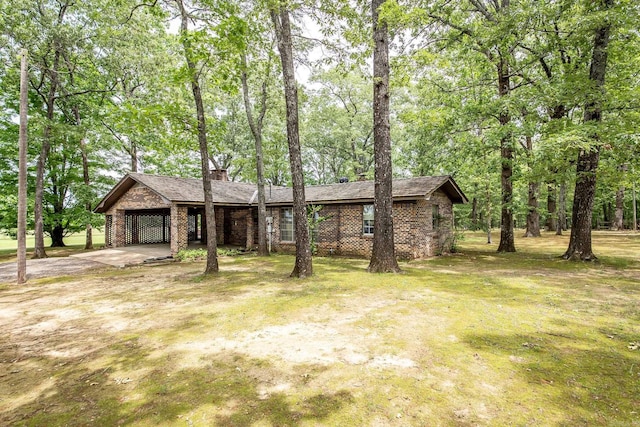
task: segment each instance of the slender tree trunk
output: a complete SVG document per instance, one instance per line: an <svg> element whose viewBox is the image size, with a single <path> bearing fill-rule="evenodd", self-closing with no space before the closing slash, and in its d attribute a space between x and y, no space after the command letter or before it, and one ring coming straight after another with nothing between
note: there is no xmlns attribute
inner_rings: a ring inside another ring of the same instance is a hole
<svg viewBox="0 0 640 427"><path fill-rule="evenodd" d="M538 209L538 193L540 184L537 182L529 182L528 189L528 211L526 219L526 228L524 237L540 237L540 217ZM528 161L531 165L532 160L533 146L533 140L531 136L526 136L526 144L528 157Z"/></svg>
<svg viewBox="0 0 640 427"><path fill-rule="evenodd" d="M395 254L393 218L391 143L390 138L389 89L389 36L386 22L379 20L379 8L384 4L385 0L372 0L372 19L374 44L373 61L373 120L374 152L375 165L374 172L375 177L374 208L374 225L373 248L368 271L375 273L400 271Z"/></svg>
<svg viewBox="0 0 640 427"><path fill-rule="evenodd" d="M556 183L551 183L547 185L547 209L548 215L546 223L546 227L547 231L554 231L557 227L557 223L556 218L557 214L556 189Z"/></svg>
<svg viewBox="0 0 640 427"><path fill-rule="evenodd" d="M293 188L293 205L296 247L296 260L291 276L302 278L312 276L312 260L307 222L307 213L301 151L299 138L298 97L294 69L291 31L288 11L284 6L280 6L279 10L272 9L270 13L275 29L282 66L286 107L288 144L289 144L289 156Z"/></svg>
<svg viewBox="0 0 640 427"><path fill-rule="evenodd" d="M130 169L132 173L137 173L138 171L138 157L137 146L135 142L131 142L129 151L130 157L130 161L131 165Z"/></svg>
<svg viewBox="0 0 640 427"><path fill-rule="evenodd" d="M256 122L253 116L251 103L249 97L249 89L248 84L246 55L243 54L242 59L244 69L241 75L244 104L249 125L255 142L256 158L257 185L258 199L258 256L269 256L269 250L267 242L266 209L266 203L264 173L263 151L262 146L262 134L263 120L265 116L267 107L267 84L266 80L262 82L261 101L259 115Z"/></svg>
<svg viewBox="0 0 640 427"><path fill-rule="evenodd" d="M183 46L186 60L190 75L190 81L195 104L196 108L198 128L198 138L201 161L201 170L203 185L205 204L205 214L207 241L207 260L204 274L216 274L219 270L217 255L217 245L216 226L211 183L211 175L209 165L209 155L205 114L199 82L199 77L195 62L192 59L192 55L190 43L187 36L188 30L188 15L182 0L176 0L181 14L181 33ZM219 168L214 159L212 160L217 170Z"/></svg>
<svg viewBox="0 0 640 427"><path fill-rule="evenodd" d="M632 228L634 232L638 232L637 215L637 201L636 194L635 181L635 177L633 179L632 194L632 198L633 220L633 226Z"/></svg>
<svg viewBox="0 0 640 427"><path fill-rule="evenodd" d="M501 234L498 252L515 252L513 213L512 209L513 189L512 177L513 173L513 158L512 135L509 133L501 138L501 193L502 197L501 210ZM508 61L503 56L497 66L498 74L498 80L499 96L504 97L508 95L510 90L510 82ZM509 113L502 111L499 116L500 124L505 127L510 123L511 119Z"/></svg>
<svg viewBox="0 0 640 427"><path fill-rule="evenodd" d="M471 227L474 231L478 229L478 223L477 202L477 197L473 197L472 202L471 221L472 227Z"/></svg>
<svg viewBox="0 0 640 427"><path fill-rule="evenodd" d="M82 161L83 173L83 181L86 187L90 188L90 180L88 158L84 134L80 141L80 149ZM93 249L92 232L92 226L90 221L86 221L85 241L85 245L84 249L87 250ZM81 119L78 106L74 106L73 108L76 124L79 128L81 125ZM92 212L92 206L90 201L87 201L85 208L87 211L88 216L90 216Z"/></svg>
<svg viewBox="0 0 640 427"><path fill-rule="evenodd" d="M557 212L556 231L556 235L562 235L562 231L567 229L566 208L566 194L567 190L566 188L566 184L563 180L560 185L559 200L559 204Z"/></svg>
<svg viewBox="0 0 640 427"><path fill-rule="evenodd" d="M624 219L623 215L624 209L624 198L625 188L621 187L616 193L616 198L615 217L614 228L620 231L624 230Z"/></svg>
<svg viewBox="0 0 640 427"><path fill-rule="evenodd" d="M492 237L491 233L492 223L492 213L491 194L489 182L487 178L486 185L486 192L487 204L486 208L487 212L486 219L487 241L487 244L492 244Z"/></svg>
<svg viewBox="0 0 640 427"><path fill-rule="evenodd" d="M34 212L35 228L34 232L35 236L35 244L33 258L47 258L44 242L44 219L43 214L44 192L44 179L45 169L50 149L51 127L54 117L55 102L58 85L58 68L61 55L59 48L57 48L54 56L53 67L48 72L50 76L50 85L46 101L47 110L46 117L46 122L43 133L43 139L40 154L37 161L36 172L36 182Z"/></svg>
<svg viewBox="0 0 640 427"><path fill-rule="evenodd" d="M534 182L530 182L529 185L528 210L526 221L526 229L524 237L541 237L540 228L538 206L538 200L537 196L539 184Z"/></svg>
<svg viewBox="0 0 640 427"><path fill-rule="evenodd" d="M19 160L18 205L17 238L18 247L17 250L17 283L20 284L26 283L27 278L26 273L26 227L27 205L27 137L28 105L28 80L27 57L27 51L23 49L21 53L20 96L20 114L19 137Z"/></svg>
<svg viewBox="0 0 640 427"><path fill-rule="evenodd" d="M571 234L568 249L562 257L566 259L588 261L597 259L593 253L591 239L592 217L596 185L596 176L599 160L600 150L598 133L593 133L592 138L595 146L581 150L578 156L577 167L576 171L577 175L574 199ZM606 21L595 33L594 44L590 69L589 79L599 91L592 100L585 105L584 120L585 124L592 122L596 124L602 121L602 114L600 98L604 89L608 51L607 53L611 26L610 22ZM604 0L603 4L607 10L612 7L613 0Z"/></svg>

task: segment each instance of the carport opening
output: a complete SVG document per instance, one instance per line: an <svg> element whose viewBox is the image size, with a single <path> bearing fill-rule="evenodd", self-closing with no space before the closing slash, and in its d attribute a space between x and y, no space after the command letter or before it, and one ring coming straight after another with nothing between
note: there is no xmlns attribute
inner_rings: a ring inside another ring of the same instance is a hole
<svg viewBox="0 0 640 427"><path fill-rule="evenodd" d="M125 211L125 245L149 244L170 243L171 237L171 218L169 209L159 209L161 210Z"/></svg>

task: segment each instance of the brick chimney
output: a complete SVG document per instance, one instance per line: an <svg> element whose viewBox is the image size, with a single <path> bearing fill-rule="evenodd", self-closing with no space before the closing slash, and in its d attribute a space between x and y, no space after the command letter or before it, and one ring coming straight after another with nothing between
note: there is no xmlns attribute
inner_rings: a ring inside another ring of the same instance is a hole
<svg viewBox="0 0 640 427"><path fill-rule="evenodd" d="M228 177L227 170L225 169L212 169L210 173L211 177L212 180L223 181L228 181Z"/></svg>

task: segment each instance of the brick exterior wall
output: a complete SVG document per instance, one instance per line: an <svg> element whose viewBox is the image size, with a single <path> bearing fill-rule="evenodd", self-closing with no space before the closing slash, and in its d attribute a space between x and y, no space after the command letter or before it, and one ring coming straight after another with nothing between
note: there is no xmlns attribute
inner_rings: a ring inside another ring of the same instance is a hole
<svg viewBox="0 0 640 427"><path fill-rule="evenodd" d="M394 203L394 219L396 255L402 259L413 259L436 255L450 251L452 243L453 206L451 201L445 193L438 189L429 199L398 202ZM321 256L334 255L370 257L373 243L373 235L363 235L363 204L330 204L323 207L319 214L327 219L318 225L317 252ZM126 237L125 210L163 209L171 208L171 250L173 255L188 246L188 206L171 205L143 185L136 184L115 203L105 214L112 215L111 240L114 247L124 246ZM232 244L252 248L256 243L254 238L257 225L252 215L252 208L236 208L215 206L217 240L219 245ZM271 245L273 251L291 253L295 253L295 242L280 242L280 207L269 207L266 214L273 218ZM439 229L433 230L433 205L438 205L439 217Z"/></svg>
<svg viewBox="0 0 640 427"><path fill-rule="evenodd" d="M171 204L166 202L164 199L141 184L136 184L113 204L113 206L105 213L107 214L114 215L116 210L158 209L163 209L170 208Z"/></svg>
<svg viewBox="0 0 640 427"><path fill-rule="evenodd" d="M429 200L419 200L394 203L394 239L397 258L402 259L414 259L437 255L451 251L453 208L451 200L440 190L431 195ZM319 214L326 219L318 226L317 249L320 256L334 255L370 257L373 243L373 236L363 234L363 204L336 204L334 205L325 205ZM295 242L280 242L280 208L268 208L268 215L273 217L272 250L288 253L295 253ZM433 231L433 205L438 205L440 220L438 229Z"/></svg>
<svg viewBox="0 0 640 427"><path fill-rule="evenodd" d="M223 207L216 206L214 209L214 213L216 225L216 239L217 245L222 245L225 243L224 238L224 225L225 211Z"/></svg>

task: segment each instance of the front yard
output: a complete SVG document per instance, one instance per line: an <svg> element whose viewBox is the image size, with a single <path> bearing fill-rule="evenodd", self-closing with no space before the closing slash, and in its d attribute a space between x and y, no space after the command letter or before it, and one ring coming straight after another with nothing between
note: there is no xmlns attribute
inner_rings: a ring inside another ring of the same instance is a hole
<svg viewBox="0 0 640 427"><path fill-rule="evenodd" d="M314 258L315 277L307 280L288 279L293 257L222 257L219 277L202 278L203 263L177 263L117 270L106 269L84 275L33 280L27 286L0 285L0 425L219 425L223 426L274 425L399 425L640 425L640 234L595 233L594 246L600 261L592 264L570 263L557 259L566 247L568 237L548 234L539 239L517 239L518 253L501 255L478 234L471 233L459 244L463 253L403 264L403 275L373 275L366 273L366 260Z"/></svg>

